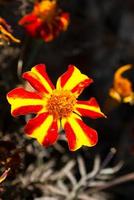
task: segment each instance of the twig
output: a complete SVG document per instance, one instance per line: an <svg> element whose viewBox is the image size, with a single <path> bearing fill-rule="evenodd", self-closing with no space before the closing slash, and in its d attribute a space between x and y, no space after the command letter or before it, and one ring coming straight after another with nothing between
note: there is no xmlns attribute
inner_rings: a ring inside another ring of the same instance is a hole
<svg viewBox="0 0 134 200"><path fill-rule="evenodd" d="M91 190L90 190L89 194L90 192L90 194L99 192L99 191L107 189L116 185L117 185L130 181L134 181L134 172L133 172L131 173L130 173L126 175L124 175L115 179L116 180L113 180L103 185L99 186L98 187Z"/></svg>
<svg viewBox="0 0 134 200"><path fill-rule="evenodd" d="M51 180L56 180L65 176L65 174L66 174L74 167L75 163L75 162L76 161L72 160L70 161L69 161L61 171L57 173L52 176L51 175Z"/></svg>
<svg viewBox="0 0 134 200"><path fill-rule="evenodd" d="M106 167L112 159L113 157L116 153L116 149L115 148L111 148L110 151L103 162L101 166L99 171L100 171Z"/></svg>
<svg viewBox="0 0 134 200"><path fill-rule="evenodd" d="M78 164L79 170L81 177L84 177L86 175L86 171L85 164L81 156L78 156L77 161L78 159Z"/></svg>
<svg viewBox="0 0 134 200"><path fill-rule="evenodd" d="M100 173L100 175L108 175L113 174L119 171L122 167L124 163L123 161L120 161L117 165L111 168L102 169Z"/></svg>
<svg viewBox="0 0 134 200"><path fill-rule="evenodd" d="M78 195L78 190L84 185L85 185L87 180L94 177L98 171L100 166L100 157L98 156L97 155L94 162L94 166L92 172L91 172L80 179L80 181L73 187L72 191L69 195L66 200L71 200L75 198L76 196L77 193Z"/></svg>
<svg viewBox="0 0 134 200"><path fill-rule="evenodd" d="M54 193L58 195L60 195L65 197L69 194L67 193L64 191L63 191L60 189L54 186L50 185L45 185L45 188L48 192L48 190L52 193Z"/></svg>
<svg viewBox="0 0 134 200"><path fill-rule="evenodd" d="M58 180L57 183L58 187L67 193L69 193L67 186L66 186L62 180Z"/></svg>

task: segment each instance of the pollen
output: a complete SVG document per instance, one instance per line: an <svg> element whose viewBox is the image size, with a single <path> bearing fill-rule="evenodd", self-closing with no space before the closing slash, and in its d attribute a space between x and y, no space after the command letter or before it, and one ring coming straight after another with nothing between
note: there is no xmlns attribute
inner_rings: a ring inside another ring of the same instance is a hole
<svg viewBox="0 0 134 200"><path fill-rule="evenodd" d="M74 109L75 103L76 105L76 98L70 91L64 90L54 90L49 99L48 98L47 107L48 112L54 116L56 118L68 117L73 111Z"/></svg>

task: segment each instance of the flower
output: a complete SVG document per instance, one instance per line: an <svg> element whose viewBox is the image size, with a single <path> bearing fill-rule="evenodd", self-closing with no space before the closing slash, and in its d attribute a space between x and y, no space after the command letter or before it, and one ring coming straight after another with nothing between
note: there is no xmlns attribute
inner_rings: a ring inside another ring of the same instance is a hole
<svg viewBox="0 0 134 200"><path fill-rule="evenodd" d="M40 2L37 1L35 4L32 12L24 16L19 22L19 24L23 26L29 35L33 37L41 38L46 42L52 41L52 40L58 36L60 32L65 31L66 31L67 28L69 23L69 14L58 9L57 3L56 0L43 0Z"/></svg>
<svg viewBox="0 0 134 200"><path fill-rule="evenodd" d="M18 88L14 89L7 94L8 101L11 105L11 114L14 116L25 115L31 113L38 114L34 118L29 120L25 127L25 133L32 137L37 139L39 143L43 144L44 146L48 146L52 144L56 141L58 137L58 133L61 127L65 130L66 135L68 142L69 148L73 151L79 149L82 145L89 146L94 146L97 142L98 139L97 132L93 129L89 127L82 121L81 116L89 117L94 118L104 117L105 116L101 111L97 102L94 97L86 101L80 101L76 99L80 95L84 88L91 84L93 80L87 76L83 74L73 65L69 65L68 70L64 74L59 77L57 81L56 89L50 80L46 72L45 64L39 64L32 68L31 71L25 72L22 77L28 81L35 90L34 92L28 91L22 88Z"/></svg>
<svg viewBox="0 0 134 200"><path fill-rule="evenodd" d="M128 64L128 65L123 66L118 69L115 73L114 77L113 88L110 89L109 94L110 96L119 102L124 101L122 102L127 103L134 104L134 93L132 88L132 84L128 79L123 77L122 74L128 70L131 69L132 66Z"/></svg>
<svg viewBox="0 0 134 200"><path fill-rule="evenodd" d="M20 40L15 38L11 33L11 31L10 27L7 23L3 18L0 18L0 45L3 45L8 44L12 41L18 43L20 43Z"/></svg>

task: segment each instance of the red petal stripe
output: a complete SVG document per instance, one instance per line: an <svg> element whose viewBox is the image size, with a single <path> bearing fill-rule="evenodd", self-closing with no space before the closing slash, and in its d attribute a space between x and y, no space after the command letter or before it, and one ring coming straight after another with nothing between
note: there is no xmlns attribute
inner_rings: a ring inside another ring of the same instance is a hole
<svg viewBox="0 0 134 200"><path fill-rule="evenodd" d="M91 79L86 79L88 80L83 80L85 81L81 82L78 84L71 90L72 92L73 93L78 92L76 93L81 93L83 89L93 82L93 80Z"/></svg>
<svg viewBox="0 0 134 200"><path fill-rule="evenodd" d="M48 93L48 92L44 86L40 83L41 82L37 80L39 79L35 76L34 78L32 71L31 73L30 71L28 72L23 73L22 77L29 82L34 89L40 92L43 92Z"/></svg>
<svg viewBox="0 0 134 200"><path fill-rule="evenodd" d="M81 114L83 115L81 116L87 116L93 119L100 118L100 117L104 117L105 116L100 113L94 111L88 110L81 108L77 108L77 111Z"/></svg>
<svg viewBox="0 0 134 200"><path fill-rule="evenodd" d="M72 128L68 122L66 122L64 127L66 135L68 141L69 149L72 150L75 148L76 142L76 137L74 132Z"/></svg>
<svg viewBox="0 0 134 200"><path fill-rule="evenodd" d="M15 117L21 115L26 115L31 113L35 113L35 114L39 112L42 108L43 107L39 105L35 106L37 105L32 105L30 106L23 106L16 109L12 111L12 115Z"/></svg>
<svg viewBox="0 0 134 200"><path fill-rule="evenodd" d="M23 88L17 88L12 90L7 94L8 98L21 98L30 99L28 98L35 99L42 99L42 97L36 93L34 92L27 91Z"/></svg>
<svg viewBox="0 0 134 200"><path fill-rule="evenodd" d="M53 122L50 128L48 129L47 134L47 135L44 139L43 143L42 144L47 147L51 145L57 140L58 136L58 128L57 121L53 121Z"/></svg>
<svg viewBox="0 0 134 200"><path fill-rule="evenodd" d="M47 81L51 87L52 89L56 89L55 88L53 84L50 80L47 73L46 72L46 66L43 64L39 64L35 66L36 70L43 76L46 81L47 79Z"/></svg>
<svg viewBox="0 0 134 200"><path fill-rule="evenodd" d="M90 100L89 98L89 101L78 101L78 104L83 104L92 106L97 107L99 107L99 105L94 97L93 96Z"/></svg>
<svg viewBox="0 0 134 200"><path fill-rule="evenodd" d="M73 73L74 71L74 66L73 65L69 65L68 68L68 69L61 77L61 81L60 79L61 85L61 87L65 87L64 86Z"/></svg>
<svg viewBox="0 0 134 200"><path fill-rule="evenodd" d="M31 135L35 129L39 127L45 120L48 116L48 113L43 113L41 114L30 120L29 120L24 129L24 131L27 133L25 134Z"/></svg>

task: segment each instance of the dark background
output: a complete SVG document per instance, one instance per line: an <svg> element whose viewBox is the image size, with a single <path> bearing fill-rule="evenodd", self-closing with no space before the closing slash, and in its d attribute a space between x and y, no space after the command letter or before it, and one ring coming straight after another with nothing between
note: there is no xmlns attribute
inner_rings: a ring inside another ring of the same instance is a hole
<svg viewBox="0 0 134 200"><path fill-rule="evenodd" d="M116 147L117 153L112 162L112 164L122 159L125 164L119 174L125 174L133 171L134 167L134 106L127 104L120 104L111 99L108 94L110 87L112 87L114 72L122 65L130 63L134 64L134 0L62 0L58 2L64 10L70 13L70 24L68 30L53 41L49 43L27 37L22 27L17 24L24 12L28 12L32 9L32 4L25 0L22 5L20 1L10 1L10 3L0 4L0 16L6 19L11 26L16 37L23 41L20 45L11 44L11 46L5 47L0 47L0 128L1 140L8 140L13 142L16 148L21 147L27 144L27 140L23 133L18 135L25 123L25 117L13 119L10 114L10 107L7 102L5 96L7 92L22 83L22 79L17 74L17 67L19 58L23 60L23 67L22 71L27 71L36 64L41 63L45 63L49 74L55 84L58 76L65 72L69 64L74 64L84 73L93 78L94 82L91 86L84 91L80 98L83 99L88 99L93 96L97 99L103 112L107 115L107 119L97 119L99 120L83 119L89 125L97 130L99 135L99 141L95 148L87 149L83 148L76 152L66 152L71 158L76 156L77 154L81 154L87 163L98 153L103 160L108 153L111 147ZM113 199L132 200L134 197L134 187L133 182L111 188L108 192L112 193ZM34 162L37 158L37 155L28 155L27 151L23 151L23 166L19 172L16 172L16 176L23 171L23 174L30 162ZM134 83L134 71L133 69L124 74ZM58 159L59 154L53 150L49 150ZM3 199L8 199L4 195ZM12 175L9 179L13 179Z"/></svg>

